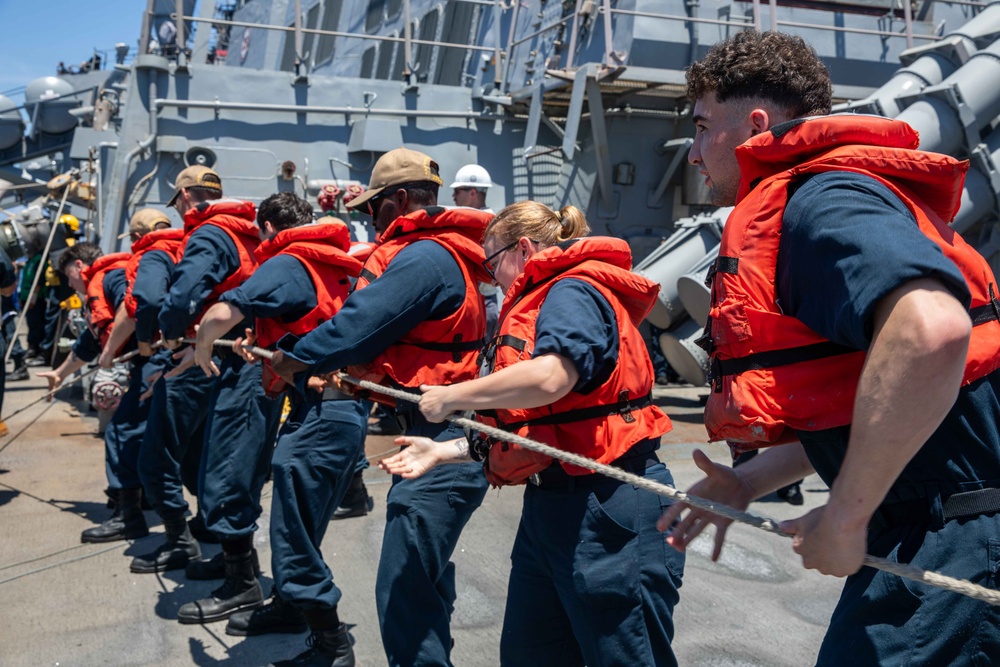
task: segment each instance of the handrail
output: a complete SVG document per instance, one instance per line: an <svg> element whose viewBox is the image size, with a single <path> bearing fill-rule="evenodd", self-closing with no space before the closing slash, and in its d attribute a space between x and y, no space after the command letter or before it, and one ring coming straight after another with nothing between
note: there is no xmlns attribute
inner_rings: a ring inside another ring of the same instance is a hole
<svg viewBox="0 0 1000 667"><path fill-rule="evenodd" d="M602 22L604 41L604 64L608 66L621 65L613 49L612 19L614 14L696 24L724 26L740 29L747 27L747 22L729 19L718 19L617 8L608 0L575 1L566 15L544 26L519 35L519 22L522 2L499 0L459 0L466 3L494 7L495 30L499 32L500 16L511 10L508 33L505 40L497 33L497 43L492 46L413 38L409 16L405 20L401 36L372 34L303 27L298 12L292 27L227 19L177 16L178 23L207 23L217 26L252 28L295 34L296 54L301 57L303 35L311 35L404 44L406 71L410 70L413 45L461 49L473 52L490 53L493 58L498 88L502 92L508 89L516 48L552 30L570 28L566 68L573 69L581 24L581 8L591 6L593 12L600 12L603 16L590 15ZM778 0L766 0L770 7L770 29L784 27L904 39L909 50L917 40L932 42L938 39L938 35L915 33L912 9L907 0L902 0L903 30L886 30L836 26L778 19ZM764 0L752 0L752 23L755 29L761 29L762 18L761 5ZM937 2L983 8L990 4L979 0L930 0ZM900 0L887 0L887 9L891 12L898 10ZM408 16L411 0L402 0Z"/></svg>
<svg viewBox="0 0 1000 667"><path fill-rule="evenodd" d="M617 13L642 17L685 22L700 23L745 28L748 24L744 21L738 21L719 19L715 19L687 16L662 14L632 10L627 10L611 9L612 13Z"/></svg>
<svg viewBox="0 0 1000 667"><path fill-rule="evenodd" d="M185 16L184 19L188 21L209 23L217 25L226 25L237 27L257 28L281 32L295 32L295 26L282 26L231 20ZM406 42L406 38L387 36L351 33L347 32L305 28L301 28L302 34L312 34L316 35L402 43ZM494 52L494 47L479 46L472 44L466 44L415 39L410 39L411 44L447 47L453 47L485 52Z"/></svg>
<svg viewBox="0 0 1000 667"><path fill-rule="evenodd" d="M912 43L912 39L917 39L926 40L932 42L940 40L940 36L931 34L926 35L920 34L913 34L909 37L904 33L856 28L852 28L833 26L824 26L815 24L780 20L776 22L780 26L784 26L804 28L822 29L837 32L841 32L859 34L865 34L888 37L899 37L908 38L908 44Z"/></svg>
<svg viewBox="0 0 1000 667"><path fill-rule="evenodd" d="M510 42L508 49L512 49L517 46L562 25L574 17L574 14L570 14L557 21L544 27L539 29L532 33L520 39Z"/></svg>
<svg viewBox="0 0 1000 667"><path fill-rule="evenodd" d="M58 100L79 96L83 94L92 92L98 89L98 85L92 85L60 95L45 98L30 102L26 101L21 105L3 110L6 112L16 110L27 110L27 107L34 106Z"/></svg>
<svg viewBox="0 0 1000 667"><path fill-rule="evenodd" d="M481 112L472 110L464 111L416 109L395 109L345 106L333 106L229 102L218 100L199 100L158 98L153 101L152 108L157 110L168 107L215 110L215 111L228 110L300 113L336 114L341 115L361 114L367 116L420 117L432 117L466 119L492 119L504 117L489 113L485 109Z"/></svg>
<svg viewBox="0 0 1000 667"><path fill-rule="evenodd" d="M773 25L815 29L849 33L874 35L886 37L903 37L907 39L908 49L914 39L921 39L931 41L937 41L941 37L934 35L913 34L912 29L912 19L903 33L899 32L825 25L819 24L771 19ZM657 19L745 27L745 23L718 19L673 15L642 11L611 8L610 13ZM602 12L606 11L603 6L598 10ZM755 16L755 26L758 20ZM772 12L772 16L776 13Z"/></svg>

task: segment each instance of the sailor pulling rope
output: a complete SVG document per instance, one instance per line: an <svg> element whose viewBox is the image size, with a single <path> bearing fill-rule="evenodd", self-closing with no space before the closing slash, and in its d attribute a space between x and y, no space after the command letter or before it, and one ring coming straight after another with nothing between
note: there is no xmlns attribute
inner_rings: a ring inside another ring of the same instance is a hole
<svg viewBox="0 0 1000 667"><path fill-rule="evenodd" d="M749 526L789 538L794 535L780 529L777 522L770 518L739 510L685 493L672 487L655 482L612 466L599 463L590 459L483 424L474 420L449 414L445 419L456 424L523 447L573 465L581 466L615 479ZM866 554L864 565L907 579L954 592L985 602L993 606L1000 606L1000 592L973 583L909 565L897 563ZM338 375L341 381L400 400L419 403L420 395L361 380L342 373ZM260 358L270 359L274 356L272 351L242 343L242 347ZM233 347L235 340L215 340L215 346ZM193 338L184 341L194 343Z"/></svg>

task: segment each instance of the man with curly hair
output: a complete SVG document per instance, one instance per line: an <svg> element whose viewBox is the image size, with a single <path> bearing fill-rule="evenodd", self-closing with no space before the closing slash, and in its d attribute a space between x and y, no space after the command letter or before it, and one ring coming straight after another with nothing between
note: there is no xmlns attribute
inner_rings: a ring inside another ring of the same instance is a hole
<svg viewBox="0 0 1000 667"><path fill-rule="evenodd" d="M903 122L870 116L831 114L831 79L816 53L798 36L747 31L718 44L687 72L697 134L688 159L699 168L718 205L736 205L726 224L713 280L712 310L705 340L713 359L713 388L704 418L713 440L728 440L735 454L768 447L737 470L714 464L698 451L694 461L707 475L690 492L745 509L750 501L814 471L831 487L829 503L781 526L795 535L793 546L806 567L848 578L818 656L818 664L986 664L1000 652L1000 615L984 603L861 566L866 553L996 587L1000 563L1000 370L1000 309L995 278L987 262L947 226L958 210L967 163L918 150L917 132ZM671 544L682 551L709 523L717 525L714 557L718 558L729 521L676 504L659 521Z"/></svg>

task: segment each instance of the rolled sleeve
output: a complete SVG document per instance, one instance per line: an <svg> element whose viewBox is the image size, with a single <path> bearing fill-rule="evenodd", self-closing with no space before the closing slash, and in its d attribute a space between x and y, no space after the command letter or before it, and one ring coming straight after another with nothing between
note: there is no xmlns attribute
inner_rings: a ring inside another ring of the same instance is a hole
<svg viewBox="0 0 1000 667"><path fill-rule="evenodd" d="M174 270L172 283L159 316L160 328L166 338L171 339L181 338L188 327L195 324L195 318L204 306L213 289L240 267L239 255L234 243L226 232L210 224L204 224L193 232L185 245L183 257Z"/></svg>
<svg viewBox="0 0 1000 667"><path fill-rule="evenodd" d="M536 324L536 334L533 358L545 354L556 354L570 360L579 374L579 379L573 390L582 393L587 393L605 382L617 364L618 352L617 320L613 309L606 299L592 286L583 281L570 278L559 281L550 289L540 309Z"/></svg>
<svg viewBox="0 0 1000 667"><path fill-rule="evenodd" d="M241 311L248 319L263 318L281 318L287 321L295 321L315 308L317 304L316 291L309 273L300 260L288 255L279 255L268 260L257 268L252 276L239 287L224 293L219 300L230 304Z"/></svg>

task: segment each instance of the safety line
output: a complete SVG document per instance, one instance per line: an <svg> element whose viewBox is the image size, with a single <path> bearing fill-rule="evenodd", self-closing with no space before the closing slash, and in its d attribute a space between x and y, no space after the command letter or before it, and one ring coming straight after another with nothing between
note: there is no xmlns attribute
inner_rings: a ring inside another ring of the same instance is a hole
<svg viewBox="0 0 1000 667"><path fill-rule="evenodd" d="M777 522L770 518L743 511L679 491L675 488L581 456L492 427L470 419L449 414L445 419L458 425L482 432L492 437L516 444L531 450L574 465L587 468L618 480L726 518L772 533L786 537L794 536L780 529ZM987 603L993 606L1000 606L1000 591L993 590L968 581L955 578L907 564L902 564L865 554L864 565L908 579L961 594ZM340 378L348 383L398 399L416 403L420 401L420 395L380 385L341 373Z"/></svg>
<svg viewBox="0 0 1000 667"><path fill-rule="evenodd" d="M589 469L615 479L746 525L785 537L794 537L791 533L781 530L774 519L743 511L680 491L675 488L581 456L495 428L470 419L448 414L446 420L568 463ZM1000 592L963 580L920 568L911 564L902 564L866 554L862 564L910 580L950 591L1000 607ZM356 378L339 372L340 379L356 386L401 400L419 404L421 396ZM255 355L268 359L273 357L272 351L244 344ZM234 342L219 339L214 344L232 346Z"/></svg>
<svg viewBox="0 0 1000 667"><path fill-rule="evenodd" d="M96 366L86 371L78 374L72 379L65 382L61 382L59 386L48 392L44 395L19 409L7 416L2 418L2 421L6 421L36 405L45 400L51 400L59 390L72 385L97 372L102 367ZM138 350L134 350L114 359L112 363L120 363L131 359L138 354Z"/></svg>
<svg viewBox="0 0 1000 667"><path fill-rule="evenodd" d="M4 579L0 579L0 585L8 583L24 577L39 573L60 566L80 561L117 549L130 546L131 542L115 544L106 548L69 559L65 559L48 565L21 573Z"/></svg>

